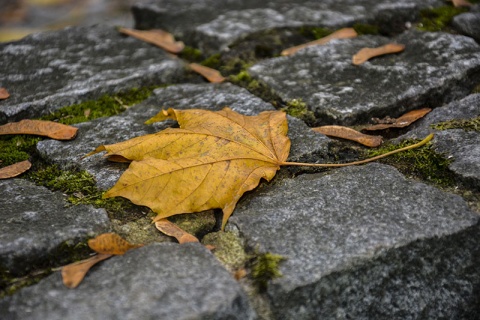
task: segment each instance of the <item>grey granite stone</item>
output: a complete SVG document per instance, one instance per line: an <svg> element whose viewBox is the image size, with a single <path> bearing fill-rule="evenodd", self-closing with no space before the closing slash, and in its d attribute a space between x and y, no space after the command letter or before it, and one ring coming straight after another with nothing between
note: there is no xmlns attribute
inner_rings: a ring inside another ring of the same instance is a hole
<svg viewBox="0 0 480 320"><path fill-rule="evenodd" d="M112 27L102 26L93 27L71 27L60 31L46 32L31 35L19 41L0 44L0 86L6 88L11 95L8 99L0 101L0 123L40 116L65 106L100 97L104 94L113 93L137 87L179 82L187 77L183 61L174 58L158 48L130 37L123 36Z"/></svg>
<svg viewBox="0 0 480 320"><path fill-rule="evenodd" d="M80 159L84 155L93 150L99 145L120 142L138 136L156 132L164 129L173 124L169 121L145 126L144 122L164 108L173 108L182 109L199 108L211 110L219 110L227 106L238 112L248 115L254 115L267 110L274 110L273 106L254 96L244 89L230 84L184 84L156 90L149 99L138 105L131 107L125 112L117 116L99 119L89 122L78 124L79 131L76 139L72 141L65 141L45 140L38 143L37 148L41 155L47 160L58 164L65 168L75 167L87 170L96 178L98 186L103 189L111 188L126 168L127 164L112 163L102 159L102 155L97 155L84 159ZM291 145L290 161L299 161L313 155L320 156L326 153L329 139L323 135L314 133L301 121L295 118L289 117Z"/></svg>
<svg viewBox="0 0 480 320"><path fill-rule="evenodd" d="M96 209L91 206L80 205L76 206L69 206L61 193L54 193L43 187L37 186L23 179L13 179L11 180L0 180L0 269L14 276L23 274L33 268L58 261L51 261L58 252L62 250L61 246L65 244L73 245L108 230L110 225L105 209Z"/></svg>
<svg viewBox="0 0 480 320"><path fill-rule="evenodd" d="M398 116L410 110L452 100L466 95L479 80L478 76L480 68L480 46L471 38L442 33L425 33L408 31L393 39L376 36L362 36L354 39L336 40L322 46L315 46L304 49L292 56L265 60L249 68L249 72L255 77L263 81L283 99L288 100L301 98L316 115L318 124L338 124L349 125L361 122L367 122L371 117ZM352 56L363 47L377 47L391 42L396 42L406 45L405 52L375 58L358 66L352 65Z"/></svg>
<svg viewBox="0 0 480 320"><path fill-rule="evenodd" d="M276 319L359 319L396 318L400 319L433 318L463 318L458 314L478 311L478 287L480 283L478 238L480 234L479 216L468 209L463 199L418 182L407 180L392 167L379 164L370 164L365 166L344 168L325 174L303 175L296 178L279 181L242 199L229 223L237 227L249 245L261 251L279 254L287 259L279 265L283 276L270 282L267 291Z"/></svg>
<svg viewBox="0 0 480 320"><path fill-rule="evenodd" d="M478 42L480 42L480 12L467 12L469 13L464 13L454 17L452 21L452 26L456 29L461 33L465 35L469 36L473 38Z"/></svg>
<svg viewBox="0 0 480 320"><path fill-rule="evenodd" d="M384 33L394 32L398 33L406 29L406 23L417 20L419 9L442 5L441 1L432 0L428 1L411 0L402 2L389 0L377 1L368 0L358 1L345 0L311 1L293 0L257 1L248 0L238 1L208 0L204 1L185 0L181 1L163 0L148 0L134 5L133 10L137 27L142 29L159 28L166 29L184 38L190 43L208 53L227 49L228 45L250 34L264 30L287 27L312 26L328 27L333 29L367 22L378 24Z"/></svg>
<svg viewBox="0 0 480 320"><path fill-rule="evenodd" d="M439 130L432 128L432 125L447 121L453 120L470 119L480 117L480 94L473 94L465 98L435 109L411 126L411 130L397 139L399 141L406 139L422 139L430 133L434 133L434 138L432 142L435 150L443 155L447 158L453 160L449 167L457 176L460 181L469 186L480 189L480 131L465 131L461 129L455 129Z"/></svg>
<svg viewBox="0 0 480 320"><path fill-rule="evenodd" d="M36 285L23 289L15 295L0 301L0 313L5 320L22 319L56 319L60 320L75 319L170 319L174 320L189 319L253 319L255 315L244 293L238 284L218 262L210 252L199 244L187 244L181 245L169 243L154 244L127 252L124 256L113 257L90 270L83 282L74 290L66 288L63 284L59 273L53 274Z"/></svg>

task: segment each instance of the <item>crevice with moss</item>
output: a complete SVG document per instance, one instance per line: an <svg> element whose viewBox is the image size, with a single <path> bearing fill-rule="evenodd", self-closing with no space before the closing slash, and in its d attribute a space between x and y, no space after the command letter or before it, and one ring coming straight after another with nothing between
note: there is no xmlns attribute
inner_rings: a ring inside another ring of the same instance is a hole
<svg viewBox="0 0 480 320"><path fill-rule="evenodd" d="M441 7L426 9L420 11L421 20L417 28L422 31L438 32L439 31L448 31L449 25L453 18L455 16L468 11L468 8L459 7L455 7L451 5L447 5Z"/></svg>
<svg viewBox="0 0 480 320"><path fill-rule="evenodd" d="M432 123L431 128L438 130L455 129L462 129L466 131L474 131L479 132L480 130L480 116L470 119L456 119L433 124Z"/></svg>

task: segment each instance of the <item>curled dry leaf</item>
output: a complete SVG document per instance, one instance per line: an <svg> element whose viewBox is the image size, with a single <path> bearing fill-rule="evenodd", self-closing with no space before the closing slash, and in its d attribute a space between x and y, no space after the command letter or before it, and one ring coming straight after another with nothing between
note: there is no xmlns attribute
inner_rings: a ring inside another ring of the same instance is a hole
<svg viewBox="0 0 480 320"><path fill-rule="evenodd" d="M195 242L199 242L198 238L186 232L179 227L173 223L166 219L162 219L155 221L155 225L158 230L165 234L169 236L175 237L180 244L184 243Z"/></svg>
<svg viewBox="0 0 480 320"><path fill-rule="evenodd" d="M414 110L406 113L400 117L396 119L388 118L392 123L384 123L373 125L363 128L363 130L371 131L380 130L384 130L390 128L402 128L408 126L412 123L421 118L430 112L432 110L429 108L424 108L422 109Z"/></svg>
<svg viewBox="0 0 480 320"><path fill-rule="evenodd" d="M130 243L122 238L118 235L114 233L106 233L100 235L95 238L88 241L88 244L91 249L99 253L104 254L118 255L122 255L131 249L139 247L143 245L135 245Z"/></svg>
<svg viewBox="0 0 480 320"><path fill-rule="evenodd" d="M19 175L30 169L31 165L30 161L26 160L21 162L20 162L4 167L0 169L0 179L6 179L14 177Z"/></svg>
<svg viewBox="0 0 480 320"><path fill-rule="evenodd" d="M110 254L98 254L90 258L62 267L61 272L63 282L66 287L71 288L75 288L81 283L85 276L92 266L99 262L109 258L113 255Z"/></svg>
<svg viewBox="0 0 480 320"><path fill-rule="evenodd" d="M352 63L355 65L359 65L365 62L374 57L383 55L388 54L401 52L405 49L405 45L392 43L380 47L374 48L364 48L357 52L352 58Z"/></svg>
<svg viewBox="0 0 480 320"><path fill-rule="evenodd" d="M283 50L281 53L282 56L286 56L291 55L295 53L301 49L311 46L317 45L321 45L325 44L334 39L342 39L353 38L359 35L356 32L353 28L343 28L327 36L320 39L296 46Z"/></svg>
<svg viewBox="0 0 480 320"><path fill-rule="evenodd" d="M465 0L451 0L452 4L453 2L454 7L469 7L473 6L473 4Z"/></svg>
<svg viewBox="0 0 480 320"><path fill-rule="evenodd" d="M7 99L10 95L9 93L5 88L1 87L0 88L0 100Z"/></svg>
<svg viewBox="0 0 480 320"><path fill-rule="evenodd" d="M375 147L379 146L382 142L382 137L376 136L367 135L353 129L346 127L334 125L329 126L325 126L314 128L312 128L313 131L321 133L326 135L345 139L357 142L363 145L370 147Z"/></svg>
<svg viewBox="0 0 480 320"><path fill-rule="evenodd" d="M184 48L184 43L179 41L175 41L174 36L166 31L158 29L148 30L138 30L126 28L118 28L119 32L134 37L138 39L155 45L169 52L176 54L181 52Z"/></svg>
<svg viewBox="0 0 480 320"><path fill-rule="evenodd" d="M190 63L189 65L192 70L206 78L209 82L214 83L220 83L225 81L225 79L220 73L220 72L214 69L207 67L201 65L196 63Z"/></svg>
<svg viewBox="0 0 480 320"><path fill-rule="evenodd" d="M37 135L44 136L54 139L59 140L70 140L74 138L77 134L78 128L58 123L52 121L34 120L30 120L28 119L17 122L10 123L0 126L0 135L23 134Z"/></svg>

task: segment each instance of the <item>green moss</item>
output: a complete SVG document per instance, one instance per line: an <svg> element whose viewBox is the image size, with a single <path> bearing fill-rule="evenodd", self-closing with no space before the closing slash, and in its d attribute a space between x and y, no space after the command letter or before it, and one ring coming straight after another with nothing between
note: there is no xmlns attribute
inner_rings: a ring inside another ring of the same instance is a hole
<svg viewBox="0 0 480 320"><path fill-rule="evenodd" d="M129 201L121 197L109 198L103 199L104 192L100 190L96 187L95 180L87 171L74 171L61 170L55 165L49 165L27 173L26 177L38 185L41 185L54 190L60 191L67 195L67 200L74 205L85 204L90 204L98 208L105 208L109 214L111 218L122 220L129 220L140 217L142 215L134 210L136 207Z"/></svg>
<svg viewBox="0 0 480 320"><path fill-rule="evenodd" d="M303 99L293 99L287 102L285 107L281 109L291 116L301 119L306 122L308 123L312 123L315 121L315 117L313 112L309 110L306 103L301 100Z"/></svg>
<svg viewBox="0 0 480 320"><path fill-rule="evenodd" d="M353 29L357 32L358 35L378 35L379 33L379 27L375 25L357 23L353 25Z"/></svg>
<svg viewBox="0 0 480 320"><path fill-rule="evenodd" d="M15 277L10 275L7 270L0 270L0 299L1 299L7 296L12 295L20 289L24 287L30 286L35 284L39 282L39 281L47 276L52 273L51 269L44 269L46 270L35 271L28 275L20 277Z"/></svg>
<svg viewBox="0 0 480 320"><path fill-rule="evenodd" d="M299 31L300 34L308 38L319 39L327 36L331 34L332 30L326 28L318 27L301 27Z"/></svg>
<svg viewBox="0 0 480 320"><path fill-rule="evenodd" d="M221 54L217 53L219 54L214 54L208 57L200 63L201 65L215 69L219 69L221 65L221 60L220 62Z"/></svg>
<svg viewBox="0 0 480 320"><path fill-rule="evenodd" d="M215 247L213 253L228 270L232 272L241 268L244 266L249 257L245 251L242 241L239 236L232 232L227 231L227 232L220 231L218 232L213 232L208 234L203 238L202 243L205 245L211 245Z"/></svg>
<svg viewBox="0 0 480 320"><path fill-rule="evenodd" d="M279 265L281 261L286 260L283 256L267 252L256 256L253 261L251 269L251 275L253 279L259 286L261 290L265 290L269 281L276 278L281 277L282 275L279 269Z"/></svg>
<svg viewBox="0 0 480 320"><path fill-rule="evenodd" d="M96 100L90 100L82 103L69 106L60 109L48 115L44 116L40 119L54 121L69 125L89 121L101 117L113 116L125 111L127 107L138 103L149 97L157 86L150 86L152 87L137 88L121 93L113 95L105 95Z"/></svg>
<svg viewBox="0 0 480 320"><path fill-rule="evenodd" d="M42 140L43 138L29 135L7 135L5 136L0 136L0 167L7 166L21 161L28 160L35 150L35 147L38 141Z"/></svg>
<svg viewBox="0 0 480 320"><path fill-rule="evenodd" d="M278 106L282 104L282 100L275 94L271 91L269 87L262 82L252 78L250 74L244 70L237 74L229 76L228 79L230 82L242 87L246 89L253 94L270 103L275 106Z"/></svg>
<svg viewBox="0 0 480 320"><path fill-rule="evenodd" d="M438 123L434 124L431 125L432 128L437 130L456 129L462 129L466 131L480 131L480 117L474 117L476 118L468 119L456 119L448 121Z"/></svg>
<svg viewBox="0 0 480 320"><path fill-rule="evenodd" d="M181 53L178 56L181 58L190 62L198 62L202 61L202 55L203 57L201 50L189 46L185 46Z"/></svg>
<svg viewBox="0 0 480 320"><path fill-rule="evenodd" d="M445 29L449 24L453 17L465 12L469 9L450 6L443 6L439 7L430 9L425 9L420 12L421 17L421 21L418 29L425 31L432 31L432 32L445 30Z"/></svg>
<svg viewBox="0 0 480 320"><path fill-rule="evenodd" d="M408 176L422 180L428 181L442 187L450 187L455 185L455 175L448 167L453 161L434 151L431 142L419 148L398 153L378 161L396 167L399 171ZM367 151L367 157L371 157L401 148L415 143L420 141L407 140L397 145L391 144L387 144L377 149Z"/></svg>
<svg viewBox="0 0 480 320"><path fill-rule="evenodd" d="M215 225L215 218L212 210L197 213L181 214L170 217L169 220L178 225L182 229L187 232L194 235L198 238L202 238L202 237L213 229Z"/></svg>
<svg viewBox="0 0 480 320"><path fill-rule="evenodd" d="M473 88L471 93L473 94L477 94L480 93L480 84L477 85Z"/></svg>

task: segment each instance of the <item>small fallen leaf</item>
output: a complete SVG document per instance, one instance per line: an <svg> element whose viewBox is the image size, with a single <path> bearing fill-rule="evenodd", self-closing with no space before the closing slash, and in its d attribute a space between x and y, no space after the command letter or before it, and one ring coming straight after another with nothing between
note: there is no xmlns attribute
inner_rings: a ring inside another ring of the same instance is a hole
<svg viewBox="0 0 480 320"><path fill-rule="evenodd" d="M84 260L70 264L61 268L61 273L63 282L66 287L71 288L75 288L81 283L85 276L92 266L99 262L109 258L113 255L110 254L98 254L96 255Z"/></svg>
<svg viewBox="0 0 480 320"><path fill-rule="evenodd" d="M327 36L320 39L316 40L303 44L286 49L281 52L281 56L286 56L291 55L295 53L301 49L311 46L317 45L321 45L325 44L334 39L342 39L353 38L359 35L357 33L353 28L343 28Z"/></svg>
<svg viewBox="0 0 480 320"><path fill-rule="evenodd" d="M10 123L0 126L0 135L25 134L37 135L44 136L54 139L59 140L70 140L74 138L77 134L78 128L71 126L66 125L51 121L35 120L30 120L29 119L16 122Z"/></svg>
<svg viewBox="0 0 480 320"><path fill-rule="evenodd" d="M31 165L30 161L26 160L24 161L18 162L14 164L1 168L0 169L0 179L6 179L14 177L19 175L30 169Z"/></svg>
<svg viewBox="0 0 480 320"><path fill-rule="evenodd" d="M355 65L359 65L365 62L374 57L383 55L388 54L401 52L405 49L405 45L392 43L380 47L374 48L363 48L355 54L352 58L352 63Z"/></svg>
<svg viewBox="0 0 480 320"><path fill-rule="evenodd" d="M382 137L376 136L367 135L353 129L346 127L334 125L329 126L325 126L314 128L312 128L313 131L321 133L326 135L345 139L354 141L366 146L371 147L375 147L379 146L382 142Z"/></svg>
<svg viewBox="0 0 480 320"><path fill-rule="evenodd" d="M175 237L180 244L192 242L199 242L198 238L186 232L179 227L173 223L166 219L161 219L156 221L155 220L155 225L158 230L165 234L169 236Z"/></svg>
<svg viewBox="0 0 480 320"><path fill-rule="evenodd" d="M104 254L118 255L122 255L131 249L140 247L143 245L135 245L130 243L122 238L118 235L114 233L106 233L98 236L93 239L88 240L88 244L91 249L99 253Z"/></svg>
<svg viewBox="0 0 480 320"><path fill-rule="evenodd" d="M220 73L220 72L214 69L207 67L201 65L196 63L190 63L189 66L193 71L201 75L206 78L209 82L214 83L220 83L224 81L225 81L225 79Z"/></svg>
<svg viewBox="0 0 480 320"><path fill-rule="evenodd" d="M0 88L0 100L7 99L10 95L9 93L5 88L1 87Z"/></svg>
<svg viewBox="0 0 480 320"><path fill-rule="evenodd" d="M233 277L234 275L234 277L237 281L245 277L246 277L247 273L247 272L245 268L241 268L234 272Z"/></svg>
<svg viewBox="0 0 480 320"><path fill-rule="evenodd" d="M449 0L453 3L454 7L469 7L473 6L473 4L465 0Z"/></svg>
<svg viewBox="0 0 480 320"><path fill-rule="evenodd" d="M371 131L388 129L389 128L402 128L408 126L412 123L421 118L430 112L432 110L429 108L424 108L422 109L414 110L406 113L400 117L396 119L388 118L393 123L382 123L374 125L369 126L362 129L363 130Z"/></svg>
<svg viewBox="0 0 480 320"><path fill-rule="evenodd" d="M174 53L180 53L184 48L184 43L180 41L175 41L174 36L166 31L158 29L148 30L138 30L120 27L118 31L124 34L134 37L138 39L155 45L169 52Z"/></svg>

